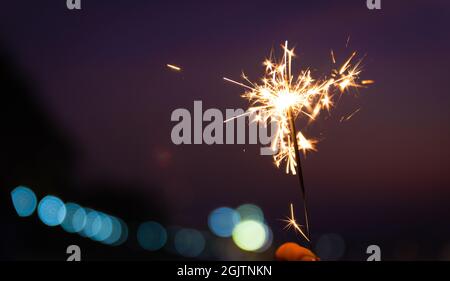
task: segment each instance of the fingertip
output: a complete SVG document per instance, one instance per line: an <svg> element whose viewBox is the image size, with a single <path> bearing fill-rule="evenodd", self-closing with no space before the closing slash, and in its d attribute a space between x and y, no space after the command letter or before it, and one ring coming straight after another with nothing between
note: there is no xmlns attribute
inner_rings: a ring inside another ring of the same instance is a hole
<svg viewBox="0 0 450 281"><path fill-rule="evenodd" d="M318 261L319 259L313 252L306 248L301 246L296 243L290 242L288 242L283 244L276 250L275 256L276 260L283 261Z"/></svg>

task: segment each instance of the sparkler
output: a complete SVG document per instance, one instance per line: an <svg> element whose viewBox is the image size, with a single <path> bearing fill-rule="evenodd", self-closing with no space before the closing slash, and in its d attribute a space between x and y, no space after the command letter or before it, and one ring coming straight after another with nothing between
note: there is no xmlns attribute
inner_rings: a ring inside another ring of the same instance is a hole
<svg viewBox="0 0 450 281"><path fill-rule="evenodd" d="M274 152L273 159L278 168L284 163L286 174L298 175L299 183L303 199L304 217L306 228L306 234L294 219L293 205L291 205L291 217L288 221L288 226L293 226L308 242L310 241L309 220L306 201L306 195L301 167L300 150L305 154L309 150L315 151L317 140L313 139L307 139L295 126L295 119L302 117L308 119L308 124L316 119L323 110L329 111L334 104L333 98L343 93L350 87L358 88L374 82L366 79L359 84L358 79L361 72L360 65L361 61L351 64L356 55L356 51L347 59L341 67L333 69L329 78L321 79L313 78L310 69L302 70L296 78L292 74L292 60L295 55L293 49L289 49L287 40L283 46L284 53L282 58L278 61L271 57L264 62L265 74L260 84L252 82L242 73L243 83L226 78L223 79L243 87L247 90L242 96L250 102L250 106L246 114L254 116L253 122L265 123L276 123L276 129L271 147ZM331 51L332 63L337 64L333 51Z"/></svg>

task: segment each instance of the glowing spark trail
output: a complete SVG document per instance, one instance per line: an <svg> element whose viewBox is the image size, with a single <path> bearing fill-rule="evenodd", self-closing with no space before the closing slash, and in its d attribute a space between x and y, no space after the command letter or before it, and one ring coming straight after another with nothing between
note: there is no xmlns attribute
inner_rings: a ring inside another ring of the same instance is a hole
<svg viewBox="0 0 450 281"><path fill-rule="evenodd" d="M337 63L336 62L334 54L334 52L335 51L331 50L331 56L333 64Z"/></svg>
<svg viewBox="0 0 450 281"><path fill-rule="evenodd" d="M292 60L295 55L293 49L289 49L287 40L283 46L284 53L282 58L278 61L271 57L264 62L265 74L260 83L253 83L243 73L242 78L244 82L238 82L227 78L223 79L247 89L242 96L250 102L248 112L238 117L254 112L256 116L253 122L259 122L263 124L274 123L276 128L271 146L274 153L273 158L277 168L285 164L285 172L294 175L298 174L300 187L302 192L307 235L302 235L309 240L309 226L305 192L299 152L315 151L317 141L313 139L307 139L301 131L297 131L295 127L295 120L302 117L308 120L308 124L316 120L323 110L329 111L333 104L333 98L342 94L351 87L363 87L363 83L359 83L358 79L361 72L360 65L361 61L352 63L356 55L355 51L340 67L333 70L328 78L324 79L313 78L312 74L310 69L301 70L296 78L292 73ZM331 51L332 61L335 65L335 53ZM365 80L365 84L371 84L372 80ZM296 229L301 228L297 225Z"/></svg>
<svg viewBox="0 0 450 281"><path fill-rule="evenodd" d="M288 229L292 228L299 233L309 242L310 242L310 240L303 231L301 227L296 221L294 215L294 210L292 202L290 205L290 217L286 217L288 218L285 220L284 220L287 224L285 228Z"/></svg>
<svg viewBox="0 0 450 281"><path fill-rule="evenodd" d="M361 83L363 85L367 85L372 84L375 82L372 80L362 80Z"/></svg>
<svg viewBox="0 0 450 281"><path fill-rule="evenodd" d="M171 64L167 64L166 66L171 69L177 71L181 71L181 68L177 66Z"/></svg>
<svg viewBox="0 0 450 281"><path fill-rule="evenodd" d="M343 121L347 121L349 120L361 110L361 108L359 108L356 110L347 117L345 119L344 116L342 120L341 118L341 122Z"/></svg>

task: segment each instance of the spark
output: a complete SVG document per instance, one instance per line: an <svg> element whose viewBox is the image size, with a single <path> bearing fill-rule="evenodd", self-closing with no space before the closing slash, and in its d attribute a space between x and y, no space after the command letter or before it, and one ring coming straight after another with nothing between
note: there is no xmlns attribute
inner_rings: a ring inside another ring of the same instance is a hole
<svg viewBox="0 0 450 281"><path fill-rule="evenodd" d="M348 116L347 117L343 117L341 118L341 122L343 121L347 121L349 120L361 110L361 108L359 108L356 110Z"/></svg>
<svg viewBox="0 0 450 281"><path fill-rule="evenodd" d="M321 99L322 107L323 108L324 108L328 110L328 112L333 105L333 103L330 97L331 96L324 96L322 100Z"/></svg>
<svg viewBox="0 0 450 281"><path fill-rule="evenodd" d="M367 85L375 83L374 80L362 80L361 83L363 85Z"/></svg>
<svg viewBox="0 0 450 281"><path fill-rule="evenodd" d="M251 82L245 74L242 75L242 83L225 77L224 80L245 88L242 97L248 100L250 104L248 111L244 114L233 118L238 118L251 113L256 113L256 119L251 121L265 124L270 123L275 123L276 131L272 143L272 149L277 152L272 156L277 167L284 165L286 173L295 175L297 166L294 143L298 144L298 150L305 154L309 151L316 151L317 140L305 138L302 130L292 133L293 128L291 123L298 118L306 118L308 124L316 120L323 110L330 111L334 104L333 98L353 88L363 87L358 79L361 72L360 61L353 63L356 56L356 51L338 68L332 70L329 78L320 79L313 77L310 69L301 70L295 77L292 73L292 61L295 56L294 49L289 49L287 40L282 46L284 53L281 59L277 60L271 56L264 62L265 74L259 83ZM331 52L332 63L336 63L334 52ZM364 80L366 85L372 80Z"/></svg>
<svg viewBox="0 0 450 281"><path fill-rule="evenodd" d="M296 222L294 214L294 210L292 202L290 205L290 216L285 220L284 220L287 224L284 229L288 229L292 228L297 232L303 236L309 243L310 241L310 240L302 229L302 225L300 225Z"/></svg>
<svg viewBox="0 0 450 281"><path fill-rule="evenodd" d="M166 66L171 69L175 71L180 71L182 70L181 67L175 65L169 64L166 65Z"/></svg>

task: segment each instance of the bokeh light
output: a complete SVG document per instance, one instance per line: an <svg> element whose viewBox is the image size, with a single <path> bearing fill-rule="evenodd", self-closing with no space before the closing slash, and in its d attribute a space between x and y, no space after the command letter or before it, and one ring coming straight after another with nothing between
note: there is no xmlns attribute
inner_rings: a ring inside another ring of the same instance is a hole
<svg viewBox="0 0 450 281"><path fill-rule="evenodd" d="M241 221L251 220L253 221L264 222L264 215L262 209L257 206L253 204L244 204L240 206L235 210L239 213Z"/></svg>
<svg viewBox="0 0 450 281"><path fill-rule="evenodd" d="M141 224L138 229L137 236L138 242L142 248L151 251L155 251L160 249L166 244L167 240L167 231L163 226L156 222L152 221L148 221Z"/></svg>
<svg viewBox="0 0 450 281"><path fill-rule="evenodd" d="M222 207L218 208L211 212L208 218L208 225L211 231L216 235L220 237L231 237L233 230L240 220L240 216L238 212L228 207Z"/></svg>
<svg viewBox="0 0 450 281"><path fill-rule="evenodd" d="M345 251L345 242L341 236L337 234L323 234L318 240L315 249L316 254L324 261L333 261L338 260L344 255Z"/></svg>
<svg viewBox="0 0 450 281"><path fill-rule="evenodd" d="M98 212L101 221L101 225L99 230L92 238L93 240L102 242L108 239L112 233L113 229L113 224L112 220L109 215L103 214L105 213Z"/></svg>
<svg viewBox="0 0 450 281"><path fill-rule="evenodd" d="M175 235L174 243L176 251L181 255L187 257L196 257L202 253L205 247L205 240L201 232L193 229L180 229Z"/></svg>
<svg viewBox="0 0 450 281"><path fill-rule="evenodd" d="M80 235L90 238L92 238L99 233L102 227L102 218L99 213L99 212L89 209L87 209L86 224L82 232L80 232Z"/></svg>
<svg viewBox="0 0 450 281"><path fill-rule="evenodd" d="M24 186L17 186L11 193L11 197L14 208L19 216L24 217L32 215L37 206L38 217L43 223L49 226L55 226L60 225L66 232L73 233L77 233L83 237L91 238L93 240L112 246L117 246L125 242L128 237L128 226L120 219L107 214L83 207L75 203L70 202L65 204L60 198L51 195L45 196L37 205L37 200L36 196L32 190Z"/></svg>
<svg viewBox="0 0 450 281"><path fill-rule="evenodd" d="M66 215L64 220L61 225L64 230L70 233L76 233L82 231L86 224L86 212L82 207L77 204L73 203L67 203L65 204L66 210Z"/></svg>
<svg viewBox="0 0 450 281"><path fill-rule="evenodd" d="M271 246L273 242L273 233L271 229L267 224L263 224L265 230L266 236L266 238L264 244L255 252L261 253L267 251Z"/></svg>
<svg viewBox="0 0 450 281"><path fill-rule="evenodd" d="M258 221L252 220L247 220L239 223L235 228L232 235L233 240L237 246L243 250L248 251L256 251L260 249L265 245L268 235L266 228L264 224Z"/></svg>
<svg viewBox="0 0 450 281"><path fill-rule="evenodd" d="M122 232L122 227L121 223L118 218L117 218L113 216L109 216L109 217L111 220L111 232L109 236L101 241L102 243L110 245L113 245L121 239L123 233Z"/></svg>
<svg viewBox="0 0 450 281"><path fill-rule="evenodd" d="M171 225L166 227L167 233L167 242L164 248L167 251L171 254L177 255L178 253L175 247L175 245L174 243L176 235L182 228L178 226Z"/></svg>
<svg viewBox="0 0 450 281"><path fill-rule="evenodd" d="M37 204L37 200L36 196L32 190L24 186L17 186L11 193L11 197L13 205L17 213L20 217L24 217L31 216L34 212L36 208Z"/></svg>
<svg viewBox="0 0 450 281"><path fill-rule="evenodd" d="M43 223L49 226L55 226L60 225L64 221L66 214L66 208L64 202L59 198L54 196L48 195L41 200L38 206L38 215Z"/></svg>
<svg viewBox="0 0 450 281"><path fill-rule="evenodd" d="M126 223L122 220L118 218L113 217L113 222L116 222L117 222L120 228L120 232L118 229L117 232L113 232L113 236L106 240L107 241L106 243L111 245L114 246L118 246L126 242L128 238L128 227ZM119 239L115 241L113 240L117 237L117 233L119 233ZM113 223L113 225L117 225L114 223Z"/></svg>

